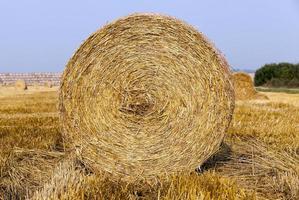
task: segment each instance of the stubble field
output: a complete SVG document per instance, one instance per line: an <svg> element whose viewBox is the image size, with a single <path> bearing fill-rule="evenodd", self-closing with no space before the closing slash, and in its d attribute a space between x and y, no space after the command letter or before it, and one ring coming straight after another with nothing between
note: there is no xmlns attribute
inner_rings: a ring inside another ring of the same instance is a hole
<svg viewBox="0 0 299 200"><path fill-rule="evenodd" d="M60 128L58 110L58 93L57 88L39 90L30 88L26 91L16 91L12 88L0 88L0 199L23 199L27 198L40 199L44 198L55 199L190 199L299 199L299 94L273 93L267 91L268 100L241 101L237 102L233 118L225 140L216 154L202 166L200 171L189 174L184 173L161 176L154 182L141 181L137 183L127 183L120 181L109 181L109 175L93 173L90 169L65 168L62 161L67 155ZM63 169L67 171L65 176L58 176Z"/></svg>

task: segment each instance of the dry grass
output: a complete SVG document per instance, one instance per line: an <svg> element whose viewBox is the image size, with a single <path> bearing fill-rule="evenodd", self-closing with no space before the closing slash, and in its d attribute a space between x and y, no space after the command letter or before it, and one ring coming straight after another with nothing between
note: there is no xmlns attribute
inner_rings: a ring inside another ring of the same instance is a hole
<svg viewBox="0 0 299 200"><path fill-rule="evenodd" d="M166 178L161 178L157 183L149 183L141 181L133 183L128 183L120 181L113 181L106 175L93 175L85 176L79 171L69 166L60 165L53 177L44 187L41 191L39 191L34 195L33 199L133 199L163 199L167 200L176 199L203 199L207 200L212 199L254 199L255 197L254 193L246 192L246 190L239 188L235 182L211 172L209 172L203 175L191 174L180 174L171 176Z"/></svg>
<svg viewBox="0 0 299 200"><path fill-rule="evenodd" d="M289 94L290 104L282 103L278 103L276 98L281 98L267 94L270 96L271 101L260 101L242 102L238 102L235 111L231 126L228 132L230 137L253 137L258 139L264 142L269 145L277 146L285 150L294 151L298 151L299 145L299 107L293 105L293 96Z"/></svg>
<svg viewBox="0 0 299 200"><path fill-rule="evenodd" d="M299 155L297 151L288 152L284 151L277 147L272 145L266 145L265 143L252 138L242 138L235 138L229 144L231 153L226 161L221 164L219 162L215 168L217 173L225 177L233 178L240 186L257 193L260 198L279 199L298 199L299 195Z"/></svg>
<svg viewBox="0 0 299 200"><path fill-rule="evenodd" d="M52 172L54 168L64 157L64 153L58 152L52 152L41 150L33 149L35 150L28 150L16 148L11 151L9 155L4 162L1 168L0 185L0 193L2 193L6 199L15 199L21 196L32 196L33 192L41 188L43 183L49 180L51 177Z"/></svg>
<svg viewBox="0 0 299 200"><path fill-rule="evenodd" d="M298 98L299 100L299 95L298 93L296 94L289 95L285 93L272 93L268 92L264 94L270 94L268 95L271 101L277 103L283 103L288 105L289 104L294 106L299 107L299 103Z"/></svg>
<svg viewBox="0 0 299 200"><path fill-rule="evenodd" d="M0 98L7 97L13 96L11 97L15 98L16 95L20 95L20 97L25 94L25 95L30 94L40 93L41 91L46 92L50 92L57 91L58 87L57 86L50 88L49 88L42 86L27 86L28 89L26 90L16 90L14 86L2 86L0 92Z"/></svg>
<svg viewBox="0 0 299 200"><path fill-rule="evenodd" d="M0 99L0 198L13 199L23 199L33 194L36 199L46 198L51 199L177 199L289 199L299 200L298 188L299 144L298 118L299 119L298 105L299 95L267 93L271 100L265 101L261 100L241 102L237 103L233 119L224 143L217 154L204 165L201 173L165 175L157 178L156 182L150 183L143 180L129 183L118 180L111 180L109 175L96 173L78 161L69 164L62 162L60 156L64 156L62 142L56 105L58 96L56 92L26 94L31 91L24 91L24 94L4 95Z"/></svg>

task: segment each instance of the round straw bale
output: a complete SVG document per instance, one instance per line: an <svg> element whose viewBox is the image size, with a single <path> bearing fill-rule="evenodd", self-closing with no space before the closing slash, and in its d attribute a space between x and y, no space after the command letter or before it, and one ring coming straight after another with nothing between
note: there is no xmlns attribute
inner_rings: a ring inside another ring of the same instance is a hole
<svg viewBox="0 0 299 200"><path fill-rule="evenodd" d="M263 99L267 99L269 98L265 95L257 92L254 87L253 81L250 75L246 73L242 72L238 72L233 74L234 85L235 91L235 96L236 100L244 100Z"/></svg>
<svg viewBox="0 0 299 200"><path fill-rule="evenodd" d="M35 89L39 89L40 88L40 84L38 82L34 82L33 85L34 90Z"/></svg>
<svg viewBox="0 0 299 200"><path fill-rule="evenodd" d="M45 81L45 86L48 88L52 88L53 86L52 82L48 81L46 83Z"/></svg>
<svg viewBox="0 0 299 200"><path fill-rule="evenodd" d="M27 90L27 85L25 81L23 80L17 80L15 83L15 88L19 90Z"/></svg>
<svg viewBox="0 0 299 200"><path fill-rule="evenodd" d="M66 143L76 149L77 156L93 170L111 173L112 177L128 180L143 178L152 178L157 175L165 172L192 171L199 166L213 154L219 146L231 119L234 106L234 93L229 66L223 57L205 37L192 27L179 20L170 17L152 14L134 14L116 21L105 26L91 35L80 47L69 61L63 74L60 92L60 114Z"/></svg>

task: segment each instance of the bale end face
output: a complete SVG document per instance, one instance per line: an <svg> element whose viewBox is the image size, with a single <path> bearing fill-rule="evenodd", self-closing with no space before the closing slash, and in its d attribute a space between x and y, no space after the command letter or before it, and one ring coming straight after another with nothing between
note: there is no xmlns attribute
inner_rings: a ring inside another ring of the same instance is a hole
<svg viewBox="0 0 299 200"><path fill-rule="evenodd" d="M48 81L44 84L46 86L44 87L50 88L54 87L53 86L52 82Z"/></svg>
<svg viewBox="0 0 299 200"><path fill-rule="evenodd" d="M230 123L234 106L234 95L229 66L225 60L205 37L192 27L174 18L151 14L136 14L118 20L105 26L93 34L83 43L70 60L67 65L62 78L60 92L60 113L66 142L76 149L77 156L92 169L111 173L112 177L128 179L151 178L157 175L181 171L193 171L213 154L218 148Z"/></svg>
<svg viewBox="0 0 299 200"><path fill-rule="evenodd" d="M18 90L27 90L28 88L26 82L23 80L17 80L15 83L15 88Z"/></svg>

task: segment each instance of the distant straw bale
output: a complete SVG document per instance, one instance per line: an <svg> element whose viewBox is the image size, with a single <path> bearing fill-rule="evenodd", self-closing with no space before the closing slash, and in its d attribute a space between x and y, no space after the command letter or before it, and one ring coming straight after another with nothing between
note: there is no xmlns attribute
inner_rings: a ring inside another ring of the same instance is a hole
<svg viewBox="0 0 299 200"><path fill-rule="evenodd" d="M25 81L23 80L17 80L15 83L15 88L19 90L27 90L27 85Z"/></svg>
<svg viewBox="0 0 299 200"><path fill-rule="evenodd" d="M33 82L32 86L33 86L34 89L39 89L40 88L40 84L37 82Z"/></svg>
<svg viewBox="0 0 299 200"><path fill-rule="evenodd" d="M254 87L253 81L249 74L242 72L238 72L233 74L234 85L235 91L235 96L236 100L244 100L263 99L267 99L269 98L265 95L257 92Z"/></svg>
<svg viewBox="0 0 299 200"><path fill-rule="evenodd" d="M45 86L48 88L52 88L53 86L52 82L48 81L46 83L45 81Z"/></svg>
<svg viewBox="0 0 299 200"><path fill-rule="evenodd" d="M181 171L193 171L210 157L218 148L230 123L234 106L234 94L230 70L226 61L208 40L197 30L181 21L170 17L152 14L135 14L118 20L105 26L91 35L80 47L68 63L62 78L60 97L60 116L66 143L76 150L77 157L95 172L102 171L110 173L112 178L122 178L126 180L134 180L144 178L150 179L160 174Z"/></svg>

